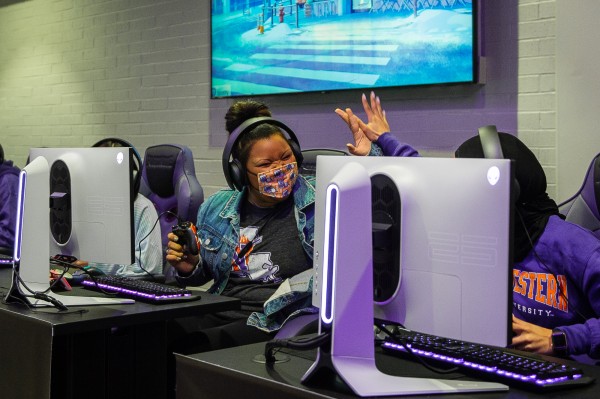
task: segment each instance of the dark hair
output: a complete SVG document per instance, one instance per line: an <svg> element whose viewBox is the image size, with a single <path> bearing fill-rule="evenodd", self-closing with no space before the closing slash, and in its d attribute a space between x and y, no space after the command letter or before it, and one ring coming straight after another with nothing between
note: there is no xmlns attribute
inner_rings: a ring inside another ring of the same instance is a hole
<svg viewBox="0 0 600 399"><path fill-rule="evenodd" d="M253 143L259 140L269 138L273 136L279 136L287 141L286 136L282 133L280 128L271 124L264 123L256 127L239 138L237 144L233 150L233 156L240 161L243 166L246 167L249 155L249 153Z"/></svg>
<svg viewBox="0 0 600 399"><path fill-rule="evenodd" d="M272 116L268 106L264 102L248 99L238 101L231 106L225 115L225 127L228 133L230 134L245 121L251 118L258 117L270 117Z"/></svg>
<svg viewBox="0 0 600 399"><path fill-rule="evenodd" d="M0 143L0 164L4 163L4 151L2 146Z"/></svg>

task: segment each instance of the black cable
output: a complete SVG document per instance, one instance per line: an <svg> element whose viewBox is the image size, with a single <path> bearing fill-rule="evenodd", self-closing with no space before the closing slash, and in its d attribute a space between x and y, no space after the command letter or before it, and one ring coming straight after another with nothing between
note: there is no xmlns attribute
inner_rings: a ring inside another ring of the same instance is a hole
<svg viewBox="0 0 600 399"><path fill-rule="evenodd" d="M57 299L51 296L46 294L49 289L43 292L34 291L27 286L20 276L16 267L13 267L14 276L17 278L17 288L22 296L25 298L32 298L44 301L49 302L60 311L67 311L68 307L63 304ZM20 290L21 286L25 288L30 294L26 294ZM11 295L12 298L21 301L20 298L16 298L15 296Z"/></svg>
<svg viewBox="0 0 600 399"><path fill-rule="evenodd" d="M141 245L142 242L147 239L154 230L160 220L160 218L166 214L169 214L175 217L179 220L179 216L172 212L167 210L163 212L159 215L158 216L151 229L138 243L138 249L140 253L139 264L140 269L147 274L155 281L157 280L155 276L146 269L145 269L143 265Z"/></svg>
<svg viewBox="0 0 600 399"><path fill-rule="evenodd" d="M265 343L265 350L264 354L266 363L271 364L276 361L275 355L275 350L279 348L289 348L297 350L308 350L317 348L328 342L330 339L330 332L325 332L313 337L304 337L293 339L274 339Z"/></svg>
<svg viewBox="0 0 600 399"><path fill-rule="evenodd" d="M85 268L85 266L81 266L55 258L51 257L50 259L52 264L56 264L67 268L64 270L68 270L70 268L74 268L80 270L85 273L94 284L97 290L106 295L112 296L116 296L118 294L115 292L107 291L98 285L96 278L92 273L88 272Z"/></svg>

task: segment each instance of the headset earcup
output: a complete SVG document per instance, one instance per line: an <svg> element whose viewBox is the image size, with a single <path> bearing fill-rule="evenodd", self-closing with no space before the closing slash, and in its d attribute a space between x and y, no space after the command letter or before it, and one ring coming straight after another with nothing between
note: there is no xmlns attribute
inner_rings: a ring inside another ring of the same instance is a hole
<svg viewBox="0 0 600 399"><path fill-rule="evenodd" d="M229 174L231 181L233 185L236 190L241 191L247 184L247 178L245 169L242 165L237 159L232 159L229 164Z"/></svg>
<svg viewBox="0 0 600 399"><path fill-rule="evenodd" d="M295 141L291 139L288 142L290 146L295 157L297 164L299 170L301 166L303 161L303 155L300 148L299 144Z"/></svg>

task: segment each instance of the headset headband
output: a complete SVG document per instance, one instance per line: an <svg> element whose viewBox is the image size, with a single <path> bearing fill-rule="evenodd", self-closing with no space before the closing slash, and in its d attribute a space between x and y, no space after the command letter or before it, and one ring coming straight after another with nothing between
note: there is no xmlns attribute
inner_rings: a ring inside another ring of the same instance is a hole
<svg viewBox="0 0 600 399"><path fill-rule="evenodd" d="M492 159L504 159L502 148L500 142L499 135L497 129L495 125L488 125L479 128L478 130L484 155L485 158Z"/></svg>

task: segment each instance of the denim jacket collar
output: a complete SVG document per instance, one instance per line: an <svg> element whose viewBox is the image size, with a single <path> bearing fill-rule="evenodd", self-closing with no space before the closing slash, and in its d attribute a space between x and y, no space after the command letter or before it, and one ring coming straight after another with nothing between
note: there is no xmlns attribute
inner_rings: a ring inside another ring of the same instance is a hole
<svg viewBox="0 0 600 399"><path fill-rule="evenodd" d="M312 182L314 183L314 177L310 178L306 178L304 175L299 175L293 190L294 201L298 209L302 210L314 203L315 199L315 191L314 184L310 184Z"/></svg>

